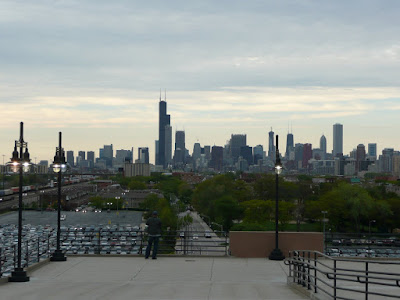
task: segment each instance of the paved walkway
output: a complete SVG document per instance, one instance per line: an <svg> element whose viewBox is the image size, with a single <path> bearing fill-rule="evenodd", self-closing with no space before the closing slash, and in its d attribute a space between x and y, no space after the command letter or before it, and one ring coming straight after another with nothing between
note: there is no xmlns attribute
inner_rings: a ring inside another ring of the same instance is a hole
<svg viewBox="0 0 400 300"><path fill-rule="evenodd" d="M286 284L287 268L282 262L270 261L266 259L247 259L227 257L160 257L156 260L146 260L142 257L74 257L70 256L66 262L51 262L30 273L30 281L25 283L7 283L0 285L0 298L9 300L18 299L42 300L51 299L63 300L92 299L199 299L308 299L291 288Z"/></svg>

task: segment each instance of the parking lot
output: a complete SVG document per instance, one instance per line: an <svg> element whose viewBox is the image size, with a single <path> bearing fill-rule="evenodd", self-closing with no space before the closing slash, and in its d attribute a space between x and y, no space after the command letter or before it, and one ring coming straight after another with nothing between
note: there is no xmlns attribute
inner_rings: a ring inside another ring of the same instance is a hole
<svg viewBox="0 0 400 300"><path fill-rule="evenodd" d="M142 218L142 213L133 211L109 211L96 212L89 210L75 212L62 212L63 218L61 225L61 249L67 253L72 254L139 254L143 240L143 233L139 228ZM23 229L21 265L25 267L48 257L56 250L57 222L57 211L23 211ZM11 212L0 216L0 277L8 276L16 265L16 247L18 240L18 212Z"/></svg>
<svg viewBox="0 0 400 300"><path fill-rule="evenodd" d="M107 225L119 225L130 224L133 226L139 226L142 219L142 212L123 210L106 212L108 211L103 211L100 213L96 213L93 211L88 210L86 213L82 212L68 211L62 211L61 214L66 216L65 220L61 222L61 226L78 225L96 225L100 224ZM23 212L23 224L28 224L36 226L41 225L50 225L53 227L57 226L57 211L34 211L28 210ZM11 224L18 225L18 212L12 212L0 216L0 224Z"/></svg>

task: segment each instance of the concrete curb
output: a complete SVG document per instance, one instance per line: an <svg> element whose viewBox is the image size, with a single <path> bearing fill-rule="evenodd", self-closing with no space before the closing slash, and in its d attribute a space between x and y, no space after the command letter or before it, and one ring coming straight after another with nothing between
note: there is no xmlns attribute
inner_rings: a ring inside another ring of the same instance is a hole
<svg viewBox="0 0 400 300"><path fill-rule="evenodd" d="M34 264L26 268L26 271L28 274L42 267L43 266L47 265L50 261L50 258L48 258L44 260ZM0 285L7 283L10 276L6 276L8 277L4 277L0 278Z"/></svg>

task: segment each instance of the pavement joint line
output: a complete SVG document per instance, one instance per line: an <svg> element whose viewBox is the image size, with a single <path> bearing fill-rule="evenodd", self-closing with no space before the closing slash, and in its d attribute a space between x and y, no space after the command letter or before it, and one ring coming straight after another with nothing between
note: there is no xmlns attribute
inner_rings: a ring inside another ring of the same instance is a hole
<svg viewBox="0 0 400 300"><path fill-rule="evenodd" d="M130 281L134 281L135 278L136 280L136 278L139 274L144 268L147 264L147 262L145 262L139 270L139 271L135 273L133 277L131 277Z"/></svg>
<svg viewBox="0 0 400 300"><path fill-rule="evenodd" d="M211 291L213 286L213 280L212 282L213 273L215 258L212 258L212 262L210 276L210 285L207 297L207 300L209 300L211 295Z"/></svg>
<svg viewBox="0 0 400 300"><path fill-rule="evenodd" d="M58 277L62 275L73 268L85 260L83 259L80 260L76 263L71 266L59 274L54 277ZM59 263L61 262L57 262L55 263Z"/></svg>

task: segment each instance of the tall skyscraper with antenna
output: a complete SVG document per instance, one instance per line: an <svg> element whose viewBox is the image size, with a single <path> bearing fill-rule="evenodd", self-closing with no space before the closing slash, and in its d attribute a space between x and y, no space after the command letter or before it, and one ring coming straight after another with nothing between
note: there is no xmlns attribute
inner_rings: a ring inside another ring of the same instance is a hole
<svg viewBox="0 0 400 300"><path fill-rule="evenodd" d="M287 135L286 151L285 156L288 160L289 159L290 153L290 151L294 151L294 139L293 134L289 132Z"/></svg>
<svg viewBox="0 0 400 300"><path fill-rule="evenodd" d="M275 161L275 154L274 137L274 131L273 133L272 128L271 126L271 131L269 133L269 141L268 156L271 160Z"/></svg>
<svg viewBox="0 0 400 300"><path fill-rule="evenodd" d="M156 157L156 165L161 165L165 168L170 161L171 160L172 144L171 142L172 138L172 132L170 124L170 115L167 114L166 91L165 94L165 98L163 101L161 98L161 91L160 89L159 110L159 129L158 150L158 154ZM171 149L167 149L167 147L171 148ZM170 137L166 135L171 135ZM167 157L168 154L168 159Z"/></svg>

